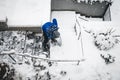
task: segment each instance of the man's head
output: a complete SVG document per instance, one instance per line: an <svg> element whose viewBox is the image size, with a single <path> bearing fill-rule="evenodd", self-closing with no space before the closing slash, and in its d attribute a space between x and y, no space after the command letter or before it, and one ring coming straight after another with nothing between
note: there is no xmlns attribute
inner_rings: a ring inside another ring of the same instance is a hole
<svg viewBox="0 0 120 80"><path fill-rule="evenodd" d="M53 33L53 37L56 38L57 38L61 35L60 34L58 31L54 31Z"/></svg>

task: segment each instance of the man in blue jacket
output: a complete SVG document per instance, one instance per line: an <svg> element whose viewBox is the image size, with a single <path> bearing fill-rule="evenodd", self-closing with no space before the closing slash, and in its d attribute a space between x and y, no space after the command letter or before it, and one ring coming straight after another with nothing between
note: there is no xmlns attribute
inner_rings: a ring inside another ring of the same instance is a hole
<svg viewBox="0 0 120 80"><path fill-rule="evenodd" d="M60 34L58 31L59 28L58 27L57 20L55 18L51 21L53 22L46 22L42 27L43 32L44 40L42 44L43 48L43 51L48 51L50 48L49 40L51 39L54 43L56 41L55 38L57 38L61 35Z"/></svg>

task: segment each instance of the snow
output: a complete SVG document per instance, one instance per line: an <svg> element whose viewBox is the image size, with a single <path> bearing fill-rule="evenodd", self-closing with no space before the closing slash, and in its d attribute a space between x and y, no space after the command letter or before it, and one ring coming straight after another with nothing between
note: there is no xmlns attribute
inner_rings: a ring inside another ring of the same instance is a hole
<svg viewBox="0 0 120 80"><path fill-rule="evenodd" d="M1 19L3 20L5 20L3 19L7 17L8 19L8 25L25 25L23 26L28 25L41 25L45 23L47 21L49 21L50 17L50 13L51 9L50 4L50 0L43 0L45 1L41 0L10 0L12 1L6 0L1 0L0 3L0 9L1 11L0 16L0 21Z"/></svg>
<svg viewBox="0 0 120 80"><path fill-rule="evenodd" d="M64 67L63 71L64 70L68 72L68 74L65 78L65 80L97 80L119 80L120 78L118 75L119 75L120 71L118 67L120 67L119 62L118 56L119 58L119 50L120 46L119 44L115 45L115 47L108 51L101 51L95 47L94 43L93 42L93 37L88 33L84 30L91 31L92 31L96 33L99 32L108 32L112 27L114 31L115 29L114 35L119 35L120 33L119 31L120 29L119 27L120 25L118 22L112 22L108 21L104 22L100 21L92 21L86 22L88 21L82 21L78 18L80 25L81 29L81 33L80 39L78 43L80 44L82 38L83 43L84 57L86 59L83 63L82 61L79 66L75 66L75 63L74 65L69 63L67 64L58 63L62 65L61 67L61 69L63 65ZM68 41L69 41L69 35L71 35L72 34L68 33L69 28L73 29L75 24L73 26L71 23L72 18L74 14L72 14L73 12L63 12L57 11L52 13L54 17L58 19L58 21L60 29L64 29L65 30L60 30L61 32L62 41L64 42L63 38L64 39ZM106 65L104 61L101 57L100 54L112 54L110 55L115 56L115 62L110 64ZM72 47L68 45L66 49L64 49L64 52L68 50ZM63 56L62 58L69 59L67 58L71 56ZM57 49L56 51L58 51L57 53L61 52L62 51ZM73 43L72 45L70 40L69 44L74 46ZM64 47L64 45L63 44L60 48ZM68 25L71 24L71 27L66 25ZM65 44L69 45L66 41ZM72 48L73 51L76 48ZM52 55L58 55L56 53ZM71 53L71 55L75 56L72 54L72 50ZM68 15L67 17L65 14L65 13ZM75 54L78 56L79 56L79 54ZM66 23L65 20L65 19L67 19ZM76 72L73 71L77 71L78 71L78 73ZM71 59L75 59L73 58L71 57ZM79 32L79 30L76 31ZM73 32L71 31L70 31L71 33ZM79 29L80 29L80 28L76 28ZM61 22L62 20L62 24ZM74 21L73 23L75 23ZM67 28L67 32L66 30ZM66 37L67 35L67 39ZM58 56L54 56L56 57ZM68 67L69 65L69 69ZM71 69L72 71L70 71ZM62 80L64 80L63 78ZM62 26L64 27L61 27ZM62 35L63 34L65 35ZM78 38L78 35L77 36ZM118 38L119 40L119 37ZM75 42L74 43L75 45ZM55 48L54 49L55 51ZM83 59L83 56L82 57ZM72 67L73 66L75 67ZM65 68L66 67L68 68ZM80 70L80 73L79 71Z"/></svg>
<svg viewBox="0 0 120 80"><path fill-rule="evenodd" d="M15 69L17 69L16 73L18 73L17 77L18 76L25 76L21 79L25 80L27 76L28 77L32 78L35 74L35 70L34 72L33 66L25 64L21 65L15 65ZM20 73L20 74L19 75L19 73ZM29 73L29 74L28 75L28 73Z"/></svg>
<svg viewBox="0 0 120 80"><path fill-rule="evenodd" d="M120 14L119 11L120 13L120 9L119 6L120 8L119 2L120 4L120 0L114 0L112 4L110 10L111 8L111 17L112 21L117 21L118 23L119 20Z"/></svg>
<svg viewBox="0 0 120 80"><path fill-rule="evenodd" d="M119 77L120 72L120 68L119 70L120 64L120 54L119 48L120 50L120 44L116 44L114 47L109 50L105 51L104 50L100 50L94 45L94 41L93 34L89 33L92 32L93 32L96 34L101 32L104 33L110 30L111 29L115 30L115 32L113 32L113 35L120 35L120 24L118 21L120 16L119 13L119 8L120 8L118 4L119 2L119 0L114 0L113 4L111 7L112 17L112 21L106 21L104 22L99 19L95 19L98 21L93 20L85 21L81 20L78 15L76 15L74 11L53 11L52 14L52 18L56 18L58 19L59 31L61 35L62 43L62 45L60 46L55 45L57 46L51 44L51 50L50 48L51 54L51 58L49 59L53 61L51 68L50 66L48 66L48 61L44 61L40 59L35 59L36 61L31 62L31 58L24 58L23 63L22 65L18 64L14 65L14 67L17 71L16 72L18 77L21 76L23 80L26 80L27 78L31 78L31 80L35 80L35 75L38 74L40 77L43 76L44 80L48 80L46 79L45 78L46 72L50 71L49 72L50 74L52 79L50 80L120 80L120 75ZM105 57L108 57L107 53L108 54L109 54L114 57L115 57L115 62L108 64L106 64L104 59L99 55L105 55ZM80 62L78 66L78 62L57 62L57 60L80 60L84 58L85 60ZM40 68L36 68L32 65L34 64L35 65L45 66L47 68L44 70L40 70L37 72L35 71ZM24 35L22 35L22 37L15 32L14 31L13 36L17 36L20 40L17 41L19 41L24 38ZM9 41L9 40L6 36L9 34L4 34L5 42ZM1 56L0 57L2 59L8 59L8 62L10 62L8 57L4 56L5 57ZM33 43L33 40L27 40L27 44ZM19 4L16 6L20 6L23 1L19 1ZM8 53L12 53L16 51L12 50L10 51L8 51ZM32 57L31 53L27 53L27 55L29 55ZM4 47L2 46L1 45L2 49L0 50L4 50ZM4 1L0 4L4 5ZM76 18L78 20L78 24L76 21ZM80 37L78 40L79 34L80 32ZM17 48L16 53L19 52ZM16 80L20 80L21 79L16 78ZM16 13L21 11L17 10ZM120 37L115 37L118 38L120 41ZM23 19L21 18L17 18L21 20ZM19 24L17 22L17 20L15 24ZM75 25L76 27L76 33L75 30ZM27 22L22 22L26 24ZM30 63L25 63L27 61ZM66 72L66 74L64 73L63 75L63 72ZM31 21L28 20L28 22L31 22ZM23 7L22 8L19 7L21 10ZM4 15L3 13L0 14ZM43 21L44 23L44 20L40 20ZM25 5L25 4L26 3L22 4ZM28 5L29 6L31 7L32 6ZM14 3L16 2L15 0ZM6 3L9 4L11 3ZM29 9L28 7L26 8ZM37 56L40 57L42 56ZM4 61L7 62L6 60ZM1 39L1 35L0 37Z"/></svg>
<svg viewBox="0 0 120 80"><path fill-rule="evenodd" d="M101 18L92 18L90 17L88 18L84 16L79 15L81 14L76 14L76 17L79 18L80 22L83 21L81 22L88 21L103 21L103 19Z"/></svg>
<svg viewBox="0 0 120 80"><path fill-rule="evenodd" d="M75 35L74 28L76 21L75 23L76 19L75 21L76 18L75 13L74 11L60 11L56 12L58 11L53 11L52 14L53 17L51 18L57 18L59 25L58 25L60 29L59 30L61 35L62 41L62 45L59 49L59 47L54 47L51 49L51 52L54 52L50 54L53 56L52 54L54 54L54 57L51 58L59 59L64 59L68 60L72 59L74 60L78 60L82 58L82 51L80 47L80 44L78 44L78 41ZM57 56L58 56L60 58L57 58ZM59 56L58 55L62 55L60 56ZM67 56L68 55L70 56Z"/></svg>
<svg viewBox="0 0 120 80"><path fill-rule="evenodd" d="M85 35L83 35L83 39L84 49L85 57L87 57L88 65L94 67L94 69L98 70L97 72L101 75L102 75L102 79L108 80L110 79L107 79L103 78L109 76L105 73L109 73L110 74L112 78L110 78L114 80L118 80L120 79L119 76L114 76L119 74L116 73L119 73L119 69L115 67L119 67L119 63L117 61L117 57L119 57L119 50L120 46L119 44L114 47L114 48L109 51L99 51L93 44L93 38L89 36L91 35L83 31L82 33ZM112 27L116 30L114 34L118 34L118 35L120 34L119 29L120 31L119 25L120 25L119 23L107 22L86 22L88 23L83 23L82 27L83 26L84 28L83 29L89 30L97 32L101 32L106 31ZM116 60L115 63L108 65L103 64L103 60L101 59L100 54L105 54L108 53L116 57L115 60ZM106 74L106 76L105 76L102 74ZM112 70L111 68L112 66ZM92 80L91 78L90 80Z"/></svg>

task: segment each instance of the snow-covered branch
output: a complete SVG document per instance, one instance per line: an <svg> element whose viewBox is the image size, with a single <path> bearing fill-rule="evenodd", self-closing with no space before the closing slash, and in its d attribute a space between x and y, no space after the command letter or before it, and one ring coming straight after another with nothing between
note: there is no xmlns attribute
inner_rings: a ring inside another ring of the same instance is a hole
<svg viewBox="0 0 120 80"><path fill-rule="evenodd" d="M37 59L40 59L46 61L59 62L78 62L85 61L85 59L77 60L55 60L44 58L38 57L40 56L31 55L27 53L22 54L24 53L17 53L13 50L10 51L5 51L1 52L0 56L1 55L16 55L25 57L29 57Z"/></svg>
<svg viewBox="0 0 120 80"><path fill-rule="evenodd" d="M25 54L21 53L17 53L13 50L9 51L5 51L1 52L0 56L1 55L17 55L21 56L34 58L37 59L46 60L50 60L48 59L42 58L38 56L27 54L29 53L23 53Z"/></svg>

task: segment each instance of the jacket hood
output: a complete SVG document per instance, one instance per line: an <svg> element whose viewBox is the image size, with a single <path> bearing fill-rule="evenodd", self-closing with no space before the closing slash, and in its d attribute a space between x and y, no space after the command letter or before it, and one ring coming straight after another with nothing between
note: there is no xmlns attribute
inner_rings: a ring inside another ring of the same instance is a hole
<svg viewBox="0 0 120 80"><path fill-rule="evenodd" d="M54 19L52 21L54 25L58 26L57 21L54 17Z"/></svg>

